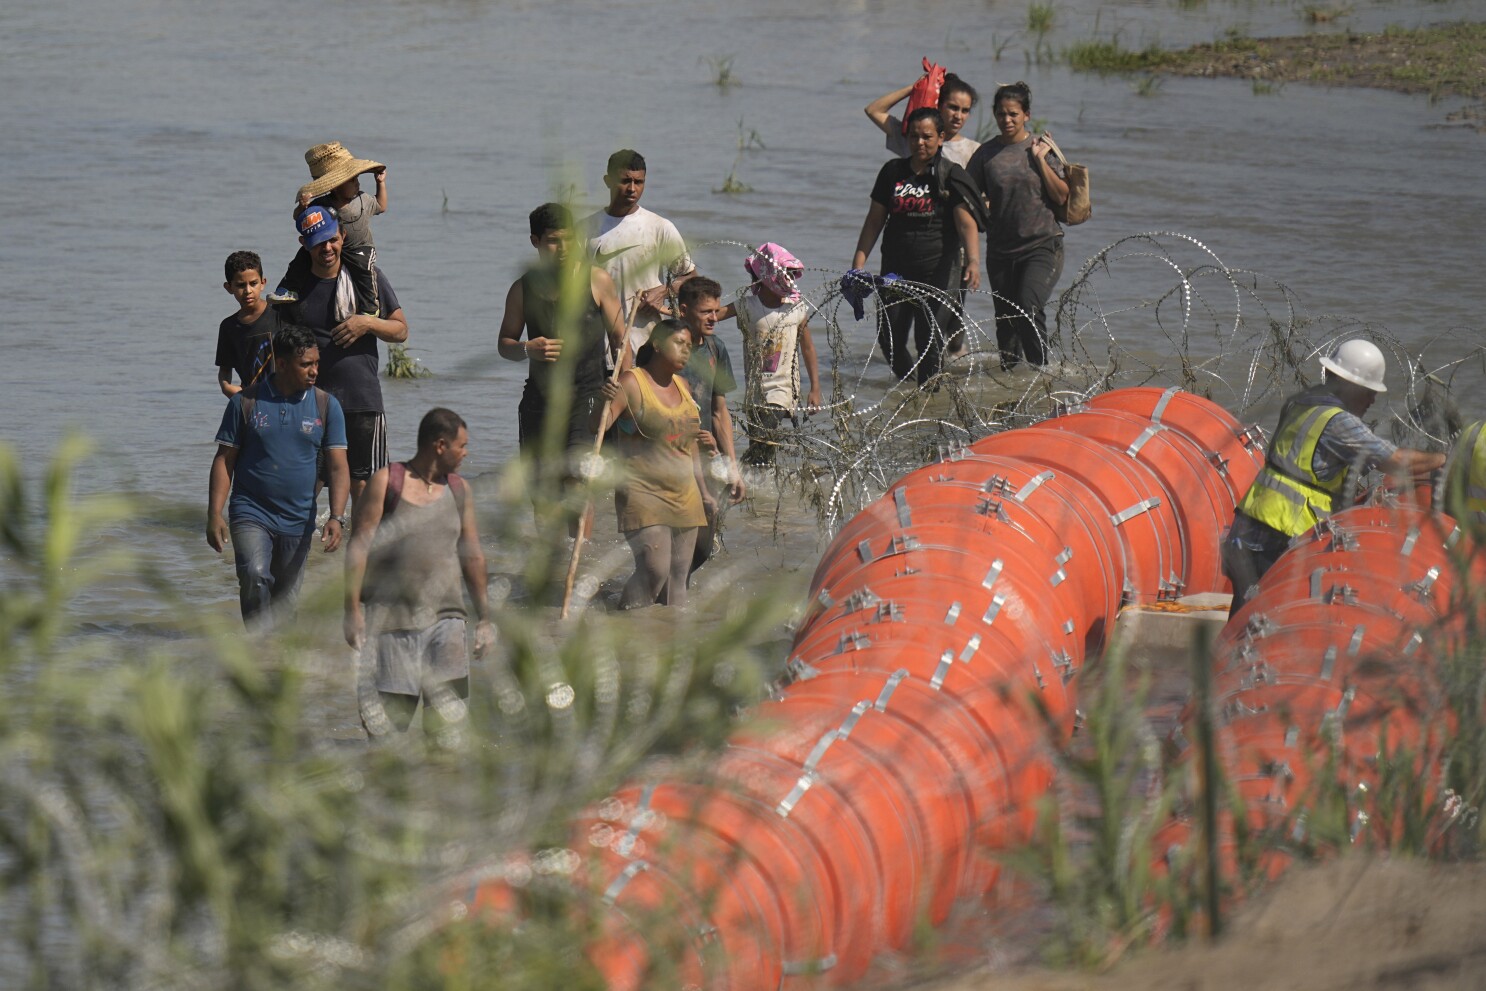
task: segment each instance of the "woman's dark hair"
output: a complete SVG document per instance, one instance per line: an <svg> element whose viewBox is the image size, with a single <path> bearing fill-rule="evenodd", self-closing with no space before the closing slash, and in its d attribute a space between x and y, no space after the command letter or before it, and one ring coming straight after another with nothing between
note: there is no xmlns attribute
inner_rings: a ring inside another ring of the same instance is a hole
<svg viewBox="0 0 1486 991"><path fill-rule="evenodd" d="M312 330L302 325L289 324L278 330L272 338L272 346L275 357L289 359L297 358L304 351L318 348L318 343Z"/></svg>
<svg viewBox="0 0 1486 991"><path fill-rule="evenodd" d="M1026 83L1022 81L1000 86L996 90L993 102L993 107L998 107L1002 100L1008 98L1016 100L1021 106L1023 113L1030 114L1032 101L1030 89Z"/></svg>
<svg viewBox="0 0 1486 991"><path fill-rule="evenodd" d="M944 81L941 86L938 103L941 107L948 98L958 92L968 96L972 109L979 100L977 91L969 84L953 73L947 73Z"/></svg>
<svg viewBox="0 0 1486 991"><path fill-rule="evenodd" d="M906 130L910 132L918 121L928 119L933 121L939 134L945 133L945 127L942 115L938 109L933 107L921 107L909 114L905 123Z"/></svg>
<svg viewBox="0 0 1486 991"><path fill-rule="evenodd" d="M636 351L634 363L636 367L645 365L655 353L655 342L673 334L679 331L687 334L690 341L690 333L686 325L674 318L665 318L652 327L649 337L646 342Z"/></svg>
<svg viewBox="0 0 1486 991"><path fill-rule="evenodd" d="M551 231L558 230L573 231L574 227L572 213L565 205L554 202L548 202L533 210L529 216L529 224L531 237L541 238Z"/></svg>

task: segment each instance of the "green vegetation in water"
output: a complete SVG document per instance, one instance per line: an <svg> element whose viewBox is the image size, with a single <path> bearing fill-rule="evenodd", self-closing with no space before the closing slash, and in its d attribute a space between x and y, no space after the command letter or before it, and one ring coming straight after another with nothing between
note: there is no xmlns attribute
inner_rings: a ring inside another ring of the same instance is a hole
<svg viewBox="0 0 1486 991"><path fill-rule="evenodd" d="M1065 53L1071 68L1096 71L1148 71L1193 76L1246 78L1276 84L1300 82L1373 87L1440 97L1486 98L1486 23L1456 23L1413 29L1391 27L1377 34L1339 33L1313 34L1294 37L1258 39L1234 32L1220 41L1179 51L1165 51L1153 46L1137 52L1123 47L1117 40L1093 39L1073 45Z"/></svg>
<svg viewBox="0 0 1486 991"><path fill-rule="evenodd" d="M736 58L736 54L720 54L716 55L703 56L700 61L709 66L712 72L712 84L725 91L738 82L733 72L733 66Z"/></svg>
<svg viewBox="0 0 1486 991"><path fill-rule="evenodd" d="M432 376L432 371L422 364L421 360L411 356L406 345L398 343L388 345L385 372L386 377L396 379L417 379Z"/></svg>
<svg viewBox="0 0 1486 991"><path fill-rule="evenodd" d="M734 162L721 187L713 189L713 193L728 194L737 194L753 192L753 187L741 181L737 175L743 157L747 152L755 150L766 150L766 146L756 129L746 126L744 118L740 117L737 123L737 148Z"/></svg>
<svg viewBox="0 0 1486 991"><path fill-rule="evenodd" d="M1072 44L1064 52L1064 57L1070 68L1083 71L1108 72L1128 72L1160 68L1165 53L1155 45L1139 51L1124 48L1117 39L1092 39Z"/></svg>

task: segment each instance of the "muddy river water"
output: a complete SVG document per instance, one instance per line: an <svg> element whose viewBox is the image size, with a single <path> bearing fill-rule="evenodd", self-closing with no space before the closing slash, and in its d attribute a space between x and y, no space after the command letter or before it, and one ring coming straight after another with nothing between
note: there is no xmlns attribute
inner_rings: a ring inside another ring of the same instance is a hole
<svg viewBox="0 0 1486 991"><path fill-rule="evenodd" d="M385 386L393 454L409 454L417 417L434 403L461 411L474 437L466 474L492 476L513 455L522 367L499 360L494 347L504 290L528 258L526 213L567 187L596 205L604 157L618 146L638 147L651 163L645 205L673 219L690 242L783 242L810 267L807 289L824 285L847 266L883 149L861 106L913 78L926 54L988 92L999 82L1027 79L1038 118L1095 174L1095 218L1067 234L1064 288L1102 248L1136 232L1177 232L1197 241L1228 266L1288 287L1301 314L1374 329L1417 351L1443 331L1465 342L1482 330L1483 136L1444 123L1451 106L1393 93L1296 86L1260 93L1246 80L1169 79L1157 85L1070 71L1056 59L1035 60L1024 2L945 0L908 4L858 0L701 0L687 4L431 0L366 4L246 0L229 6L162 0L15 2L0 13L0 196L4 361L0 363L0 433L34 480L64 432L80 428L99 445L77 479L81 491L137 490L157 500L145 518L109 536L148 555L178 597L167 605L135 579L106 580L83 602L99 630L145 632L181 605L233 615L236 595L229 562L215 558L198 536L214 430L222 411L211 358L216 323L235 307L220 287L221 260L233 249L259 250L274 278L292 255L289 200L304 178L303 149L330 138L389 165L390 211L376 222L379 256L408 314L413 352L435 375ZM1301 4L1062 1L1044 45L1053 52L1097 34L1135 47L1304 30ZM1110 266L1079 311L1133 352L1161 356L1170 344L1139 304L1172 284L1172 269L1137 259ZM809 565L818 550L812 511L787 501L731 533L730 554ZM1469 14L1474 3L1359 1L1333 30L1410 26ZM880 367L864 364L871 334L847 319L839 329L853 394L884 388ZM740 247L718 244L697 250L699 265L730 289L743 282ZM1235 319L1232 290L1223 304L1192 319L1209 333ZM797 539L780 549L767 522L776 514ZM1187 266L1208 257L1188 241L1174 240ZM716 193L730 173L751 192ZM1486 412L1479 393L1463 396L1468 413ZM991 304L981 296L969 315L984 320ZM739 354L735 328L721 331Z"/></svg>

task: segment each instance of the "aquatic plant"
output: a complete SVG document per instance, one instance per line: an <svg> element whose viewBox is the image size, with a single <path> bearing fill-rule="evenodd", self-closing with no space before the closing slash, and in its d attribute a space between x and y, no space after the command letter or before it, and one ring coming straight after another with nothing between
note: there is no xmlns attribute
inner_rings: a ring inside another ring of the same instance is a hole
<svg viewBox="0 0 1486 991"><path fill-rule="evenodd" d="M386 377L396 379L414 379L432 376L432 371L422 364L421 360L412 357L406 345L399 343L388 344L385 371Z"/></svg>

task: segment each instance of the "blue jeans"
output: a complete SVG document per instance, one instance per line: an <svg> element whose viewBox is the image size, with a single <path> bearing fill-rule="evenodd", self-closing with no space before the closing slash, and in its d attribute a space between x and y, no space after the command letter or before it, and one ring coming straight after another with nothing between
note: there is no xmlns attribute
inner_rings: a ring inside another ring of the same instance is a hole
<svg viewBox="0 0 1486 991"><path fill-rule="evenodd" d="M255 617L262 613L261 620L271 624L292 614L306 559L313 537L313 519L301 533L285 534L270 530L258 522L247 520L230 520L229 526L239 584L241 613L245 623L252 625Z"/></svg>

